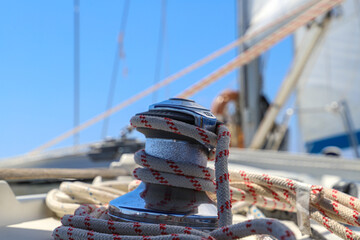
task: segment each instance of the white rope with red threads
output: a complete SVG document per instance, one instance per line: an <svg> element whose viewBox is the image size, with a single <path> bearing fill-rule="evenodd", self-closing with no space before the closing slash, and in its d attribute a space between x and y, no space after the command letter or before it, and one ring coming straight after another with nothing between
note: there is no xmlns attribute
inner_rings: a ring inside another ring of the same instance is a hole
<svg viewBox="0 0 360 240"><path fill-rule="evenodd" d="M233 189L233 199L239 201L246 201L250 203L264 208L291 211L296 211L295 207L296 203L296 192L300 185L299 182L289 179L279 177L275 177L264 174L249 173L241 170L239 173L230 173L231 186L241 187L241 189ZM331 232L344 239L353 240L360 239L360 235L340 223L345 223L354 226L360 226L360 200L356 198L333 189L328 189L321 186L309 185L311 190L310 199L310 217L322 225ZM268 206L269 200L272 200L274 205ZM291 205L292 209L288 209Z"/></svg>
<svg viewBox="0 0 360 240"><path fill-rule="evenodd" d="M232 172L230 176L233 194L233 200L239 202L245 201L258 206L269 209L278 209L292 212L297 210L294 207L296 199L295 199L298 182L290 179L270 176L266 174L256 174L243 171L237 173ZM360 200L356 198L333 189L327 189L320 186L311 186L311 198L310 217L317 221L331 232L339 236L344 239L360 239L358 234L339 223L344 223L355 226L359 226L359 216ZM85 208L89 210L93 208L93 212L89 212L93 218L105 211L103 207L99 210L94 207L88 209L88 205L79 209ZM221 228L224 233L226 232L229 235L234 237L233 226ZM78 212L74 215L81 215L89 213L84 210ZM73 226L63 220L64 226L68 226L67 231ZM73 218L73 215L67 216L63 219ZM262 234L261 230L257 230L255 234ZM109 219L106 214L101 216ZM67 228L61 228L60 232ZM210 175L214 174L210 170ZM249 228L253 225L248 224ZM241 226L235 224L238 228ZM141 150L138 154L142 154ZM85 218L77 218L83 220ZM242 189L237 189L238 186ZM241 225L242 229L245 226ZM239 236L238 232L236 235Z"/></svg>
<svg viewBox="0 0 360 240"><path fill-rule="evenodd" d="M250 222L231 225L231 205L229 193L227 186L230 178L233 201L250 203L265 208L276 209L293 212L296 204L296 192L300 183L290 179L270 176L266 174L256 174L243 171L229 175L226 169L226 159L229 154L228 149L229 133L225 127L219 127L217 135L184 123L166 118L138 115L131 120L133 126L173 132L190 137L209 147L216 147L216 169L215 173L216 179L219 216L221 228L212 232L207 236L181 235L177 232L187 232L188 228L174 226L133 223L135 235L130 231L125 223L109 221L105 208L86 210L82 208L72 216L66 215L62 221L64 225L54 231L54 239L82 239L87 236L91 239L143 239L144 234L151 234L146 230L140 228L167 228L172 235L157 236L155 233L147 239L214 239L229 239L246 236L250 234L268 234L286 239L293 239L294 237L291 231L285 227L278 226L277 222L261 219L257 222ZM310 217L325 227L330 231L344 239L352 240L360 238L359 234L340 224L344 223L356 226L360 226L359 218L360 200L337 191L317 186L311 186L310 204L309 213ZM135 170L135 175L140 174L137 178L151 182L177 186L171 179L175 176L184 178L183 182L189 181L186 187L198 190L214 191L214 184L212 180L214 173L211 169L192 165L184 166L180 163L158 159L148 155L143 150L136 154L137 161L149 169L151 175L149 179L142 178L147 174L142 174L142 170ZM114 225L123 230L109 233L97 228L101 224L106 224L102 221L106 221L108 228ZM78 225L74 226L74 222L79 221ZM66 187L60 188L66 192ZM96 219L100 217L108 220ZM152 174L151 170L158 173ZM75 192L68 192L69 195Z"/></svg>
<svg viewBox="0 0 360 240"><path fill-rule="evenodd" d="M55 240L65 239L72 240L94 239L109 240L138 240L142 239L153 240L178 240L182 239L207 240L219 240L236 239L259 234L266 234L282 240L291 239L295 239L292 232L284 225L278 221L273 219L255 219L225 227L220 228L209 233L204 232L187 227L176 226L163 224L148 224L136 222L117 222L110 219L108 214L106 208L97 208L93 205L85 205L76 210L74 215L65 215L61 220L63 225L56 228L53 232L53 236Z"/></svg>
<svg viewBox="0 0 360 240"><path fill-rule="evenodd" d="M138 128L146 128L171 132L189 137L195 140L209 148L214 149L216 146L215 165L215 173L216 183L206 177L202 178L200 174L195 177L191 171L187 172L177 163L172 161L168 162L165 158L163 161L164 169L168 172L162 172L155 168L146 158L146 154L144 151L145 158L140 158L139 162L139 155L135 155L138 163L147 168L134 169L134 176L138 179L147 182L194 189L200 191L205 191L216 192L217 198L217 203L219 222L219 227L231 225L232 221L229 181L229 176L227 166L227 160L229 153L230 133L225 125L219 125L217 129L217 134L195 126L183 122L162 117L137 115L130 120L132 126ZM166 164L171 168L166 170ZM180 172L174 170L182 169ZM161 160L157 162L161 165ZM199 165L197 168L203 168ZM204 170L209 172L209 169Z"/></svg>
<svg viewBox="0 0 360 240"><path fill-rule="evenodd" d="M162 184L172 186L193 189L200 191L206 191L215 192L215 184L213 180L215 175L213 169L189 163L175 162L170 160L166 160L159 158L154 157L150 155L146 154L145 150L139 150L134 156L136 163L146 168L138 168L134 170L133 174L136 178L145 182L158 184ZM184 177L186 172L186 177Z"/></svg>
<svg viewBox="0 0 360 240"><path fill-rule="evenodd" d="M243 172L237 173L232 173L230 178L232 187L233 200L242 201L246 201L261 207L266 208L275 209L292 212L296 211L295 207L296 203L296 192L299 187L300 183L293 180L270 176L265 174L254 174ZM321 224L325 226L328 230L345 239L359 239L359 235L337 222L346 223L355 226L360 226L358 210L359 212L360 201L355 198L339 192L335 190L326 189L320 186L308 186L312 188L311 196L310 216ZM139 116L136 122L137 126L166 130L166 128L156 124L151 125L146 116ZM180 127L176 125L171 124L172 130L178 132ZM227 174L219 174L221 180L221 175L226 179ZM217 157L221 151L217 146ZM156 184L158 179L151 181ZM165 178L161 178L161 181L168 180ZM164 170L170 172L174 169ZM145 159L145 164L149 163ZM175 169L179 169L179 165ZM199 141L203 140L201 137Z"/></svg>
<svg viewBox="0 0 360 240"><path fill-rule="evenodd" d="M136 160L150 169L144 171L156 174L151 174L155 183L170 185L174 183L170 179L176 176L180 176L186 180L192 180L186 187L198 190L202 190L206 189L212 191L216 190L219 220L219 224L221 228L209 233L200 232L187 227L172 226L161 224L127 223L110 221L105 209L97 209L90 205L81 207L74 215L65 215L62 219L63 225L54 230L53 235L55 239L158 239L232 239L259 234L269 234L279 239L290 240L295 239L294 234L284 225L276 220L262 219L258 219L233 225L230 225L232 221L230 193L229 186L229 176L227 168L227 162L230 134L225 126L220 125L217 130L217 135L203 129L178 121L165 118L139 115L132 118L131 122L134 127L143 127L174 132L190 137L209 147L216 147L215 172L216 180L215 189L212 178L214 175L213 171L208 168L190 166L193 170L186 172L189 167L170 161L163 160L163 166L158 166L155 170L150 168L162 163L158 159L147 155L142 150L136 154ZM142 170L135 170L134 175L138 178L148 182L142 177L147 176ZM206 180L210 187L198 185L196 178ZM164 173L156 170L165 171L169 175L164 175ZM98 214L101 219L95 218ZM195 173L200 173L195 177ZM175 167L174 168L174 164L179 164ZM145 161L141 161L145 157ZM183 167L180 172L180 167Z"/></svg>

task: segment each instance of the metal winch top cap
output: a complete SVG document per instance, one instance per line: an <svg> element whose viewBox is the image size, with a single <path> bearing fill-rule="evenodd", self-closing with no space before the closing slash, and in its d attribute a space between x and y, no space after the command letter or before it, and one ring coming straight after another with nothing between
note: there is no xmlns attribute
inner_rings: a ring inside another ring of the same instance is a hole
<svg viewBox="0 0 360 240"><path fill-rule="evenodd" d="M167 111L179 113L192 116L194 119L194 125L208 130L214 132L216 127L217 121L216 117L209 110L197 103L192 100L179 98L172 98L149 106L149 112L163 111Z"/></svg>

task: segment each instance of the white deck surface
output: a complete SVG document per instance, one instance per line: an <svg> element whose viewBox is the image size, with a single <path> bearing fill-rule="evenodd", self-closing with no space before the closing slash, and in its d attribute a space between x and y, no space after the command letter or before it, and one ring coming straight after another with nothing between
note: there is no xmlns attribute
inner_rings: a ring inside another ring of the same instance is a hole
<svg viewBox="0 0 360 240"><path fill-rule="evenodd" d="M0 227L0 239L3 240L52 240L52 230L61 225L59 219L49 218L44 219L36 220L7 226L3 227Z"/></svg>
<svg viewBox="0 0 360 240"><path fill-rule="evenodd" d="M5 181L0 181L0 240L52 240L52 231L61 224L58 218L49 217L53 215L46 207L45 202L45 194L41 195L31 195L24 197L16 197L8 185ZM299 167L281 163L275 164L275 161L269 161L275 169L265 171L269 174L276 175L284 175L288 174L312 184L322 184L323 176L323 172L318 169L315 177L299 173L295 173L291 171ZM257 160L263 160L260 158L252 159L251 157L256 154L252 152L242 152L238 154L234 151L234 156L240 155L244 158L236 157L235 161L230 157L230 163L229 168L233 171L240 170L249 170L256 172L265 170L255 164ZM311 225L327 239L340 239L336 236L331 234L320 225L314 223ZM302 236L298 229L293 222L283 222L292 229L298 239L309 239L308 236ZM235 214L234 219L234 223L243 221L244 217ZM250 164L246 168L242 165L244 161L250 159L254 166ZM266 160L259 162L261 166L266 165ZM339 164L330 169L340 169ZM299 162L299 159L294 159L294 162ZM313 169L313 164L309 164L309 169L311 165ZM266 153L269 158L270 153ZM290 158L287 154L285 158ZM309 159L309 161L313 162L313 159ZM326 164L321 166L327 166ZM344 168L345 164L341 169Z"/></svg>

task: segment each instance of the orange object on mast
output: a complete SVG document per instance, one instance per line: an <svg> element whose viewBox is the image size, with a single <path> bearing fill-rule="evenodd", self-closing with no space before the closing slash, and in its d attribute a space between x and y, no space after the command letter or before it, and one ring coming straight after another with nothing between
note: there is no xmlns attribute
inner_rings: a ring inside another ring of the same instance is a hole
<svg viewBox="0 0 360 240"><path fill-rule="evenodd" d="M241 117L239 113L240 109L239 102L239 94L237 90L226 89L217 96L213 101L211 107L211 111L219 120L224 122L227 126L232 134L231 135L231 139L230 146L240 148L244 148L244 137L241 124ZM229 112L229 104L235 104L235 112Z"/></svg>

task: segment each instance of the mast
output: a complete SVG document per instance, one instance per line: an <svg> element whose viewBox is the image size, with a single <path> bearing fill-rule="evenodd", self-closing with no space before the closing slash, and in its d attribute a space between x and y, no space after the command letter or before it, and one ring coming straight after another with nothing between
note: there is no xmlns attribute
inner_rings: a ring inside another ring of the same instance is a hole
<svg viewBox="0 0 360 240"><path fill-rule="evenodd" d="M308 36L308 40L303 46L302 50L297 53L295 58L294 63L289 73L282 83L276 96L272 104L268 109L265 116L260 125L256 133L250 146L250 148L254 149L258 149L262 147L265 141L266 136L267 136L275 122L277 116L281 109L284 105L295 88L304 70L309 59L313 54L313 53L323 36L330 21L329 17L326 17L320 25L316 23L309 27L311 32Z"/></svg>
<svg viewBox="0 0 360 240"><path fill-rule="evenodd" d="M244 136L244 144L247 148L251 143L253 137L261 120L260 117L260 98L262 91L262 75L260 61L261 61L260 57L254 60L248 64L240 68L238 75L238 79L240 86L240 107L242 127L243 132ZM250 20L249 9L251 2L246 0L238 0L238 33L239 37L244 36L244 35L250 24ZM245 43L239 47L239 53L243 52L251 46Z"/></svg>

